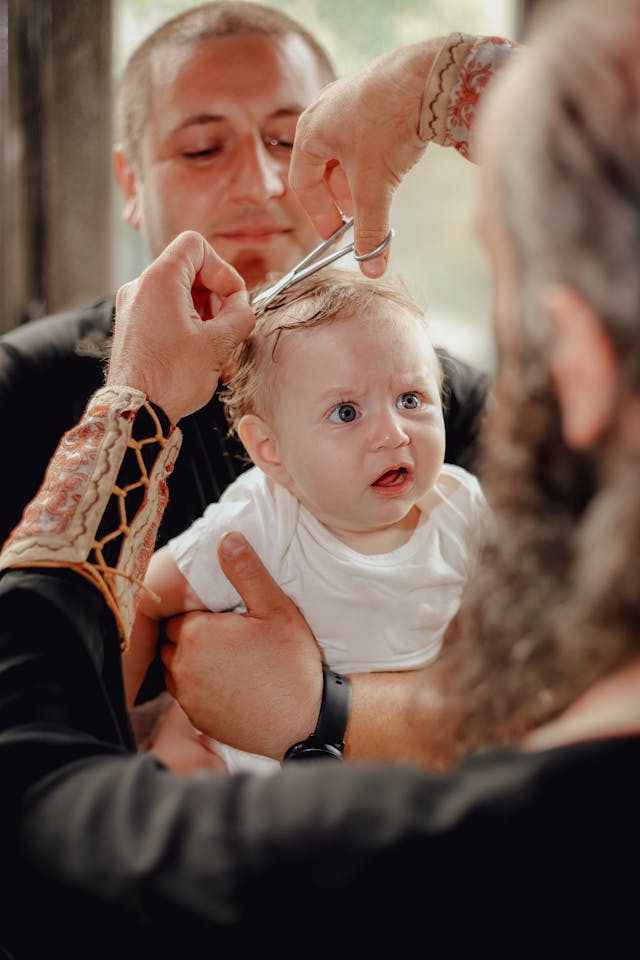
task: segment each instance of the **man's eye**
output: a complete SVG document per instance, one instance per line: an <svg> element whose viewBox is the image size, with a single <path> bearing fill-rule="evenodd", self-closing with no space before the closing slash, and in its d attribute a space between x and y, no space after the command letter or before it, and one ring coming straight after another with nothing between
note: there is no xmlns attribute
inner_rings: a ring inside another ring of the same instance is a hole
<svg viewBox="0 0 640 960"><path fill-rule="evenodd" d="M281 137L274 137L268 136L264 141L267 148L276 151L280 150L290 152L293 146L293 142L292 138L283 136Z"/></svg>
<svg viewBox="0 0 640 960"><path fill-rule="evenodd" d="M357 407L350 403L342 403L332 410L329 416L329 420L335 423L350 423L357 419L358 415Z"/></svg>
<svg viewBox="0 0 640 960"><path fill-rule="evenodd" d="M222 147L219 145L214 145L196 150L182 150L182 156L189 160L208 159L217 155L222 151Z"/></svg>
<svg viewBox="0 0 640 960"><path fill-rule="evenodd" d="M397 401L398 408L413 410L419 409L422 405L422 399L419 394L412 392L408 392L400 395Z"/></svg>

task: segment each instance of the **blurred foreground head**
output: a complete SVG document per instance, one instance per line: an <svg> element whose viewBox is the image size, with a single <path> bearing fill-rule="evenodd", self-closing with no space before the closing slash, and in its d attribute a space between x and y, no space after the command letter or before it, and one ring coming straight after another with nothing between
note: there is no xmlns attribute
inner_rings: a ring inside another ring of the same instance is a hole
<svg viewBox="0 0 640 960"><path fill-rule="evenodd" d="M460 643L451 653L451 670L463 722L454 733L463 750L487 740L509 739L561 710L596 679L637 655L640 635L640 594L635 560L640 529L640 0L581 0L568 4L547 3L525 46L488 92L478 135L482 183L478 221L493 273L495 325L499 354L496 400L487 422L482 480L497 517L495 542L488 545L478 579L459 625Z"/></svg>

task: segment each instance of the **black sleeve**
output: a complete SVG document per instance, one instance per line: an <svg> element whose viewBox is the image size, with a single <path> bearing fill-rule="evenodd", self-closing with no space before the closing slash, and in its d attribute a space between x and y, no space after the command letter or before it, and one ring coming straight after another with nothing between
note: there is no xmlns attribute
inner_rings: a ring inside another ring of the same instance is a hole
<svg viewBox="0 0 640 960"><path fill-rule="evenodd" d="M108 300L87 309L54 315L24 324L0 337L0 411L2 415L2 450L11 451L10 464L3 460L2 492L0 499L0 545L4 542L22 516L22 511L39 489L47 466L63 434L78 422L91 394L104 384L103 360L111 327L112 301Z"/></svg>
<svg viewBox="0 0 640 960"><path fill-rule="evenodd" d="M455 357L442 348L436 348L444 374L443 395L446 435L445 461L462 467L473 473L477 473L478 439L491 386L491 379L487 373Z"/></svg>
<svg viewBox="0 0 640 960"><path fill-rule="evenodd" d="M401 956L426 928L431 945L458 948L498 943L506 910L512 924L527 923L532 902L536 902L536 931L549 930L556 902L566 909L565 884L583 898L581 909L590 909L589 896L615 887L617 858L638 816L640 739L632 738L528 756L509 751L477 757L451 776L432 776L413 768L324 761L290 767L270 777L205 773L180 779L149 756L131 754L123 711L117 637L98 592L68 572L10 571L0 580L0 846L2 850L0 943L16 958L205 957L235 948L278 949L278 956L300 956L301 946L332 951L347 938L372 951L399 939ZM549 868L557 858L565 870Z"/></svg>

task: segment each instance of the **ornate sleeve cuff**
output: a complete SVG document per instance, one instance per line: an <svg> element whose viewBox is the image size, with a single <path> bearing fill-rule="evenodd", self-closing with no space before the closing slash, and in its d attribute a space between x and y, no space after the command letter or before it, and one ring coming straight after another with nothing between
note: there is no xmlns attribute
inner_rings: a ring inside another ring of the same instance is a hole
<svg viewBox="0 0 640 960"><path fill-rule="evenodd" d="M453 32L445 40L434 62L426 83L419 129L419 136L425 141L431 141L443 146L452 146L467 159L474 160L473 144L471 140L478 104L487 85L502 66L519 48L517 43L498 37L479 37Z"/></svg>
<svg viewBox="0 0 640 960"><path fill-rule="evenodd" d="M156 540L157 530L168 499L167 480L181 445L181 431L169 425L166 416L138 390L117 386L103 388L93 395L79 424L65 434L49 465L41 489L25 510L22 519L6 542L0 556L0 570L12 567L66 567L89 579L101 591L115 617L124 647L128 641L135 612L136 599Z"/></svg>

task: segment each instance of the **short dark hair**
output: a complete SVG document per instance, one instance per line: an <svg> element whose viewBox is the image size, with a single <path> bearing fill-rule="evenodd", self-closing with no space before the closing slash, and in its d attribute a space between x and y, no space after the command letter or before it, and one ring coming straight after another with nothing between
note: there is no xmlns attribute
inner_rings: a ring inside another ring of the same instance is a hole
<svg viewBox="0 0 640 960"><path fill-rule="evenodd" d="M164 23L145 39L129 58L117 86L115 102L115 129L117 138L132 161L137 161L142 134L149 110L150 68L153 52L162 46L186 46L212 38L245 35L260 35L281 39L295 34L303 40L315 56L321 79L327 83L335 79L336 73L327 53L315 38L301 24L282 12L258 3L220 0L191 8Z"/></svg>

